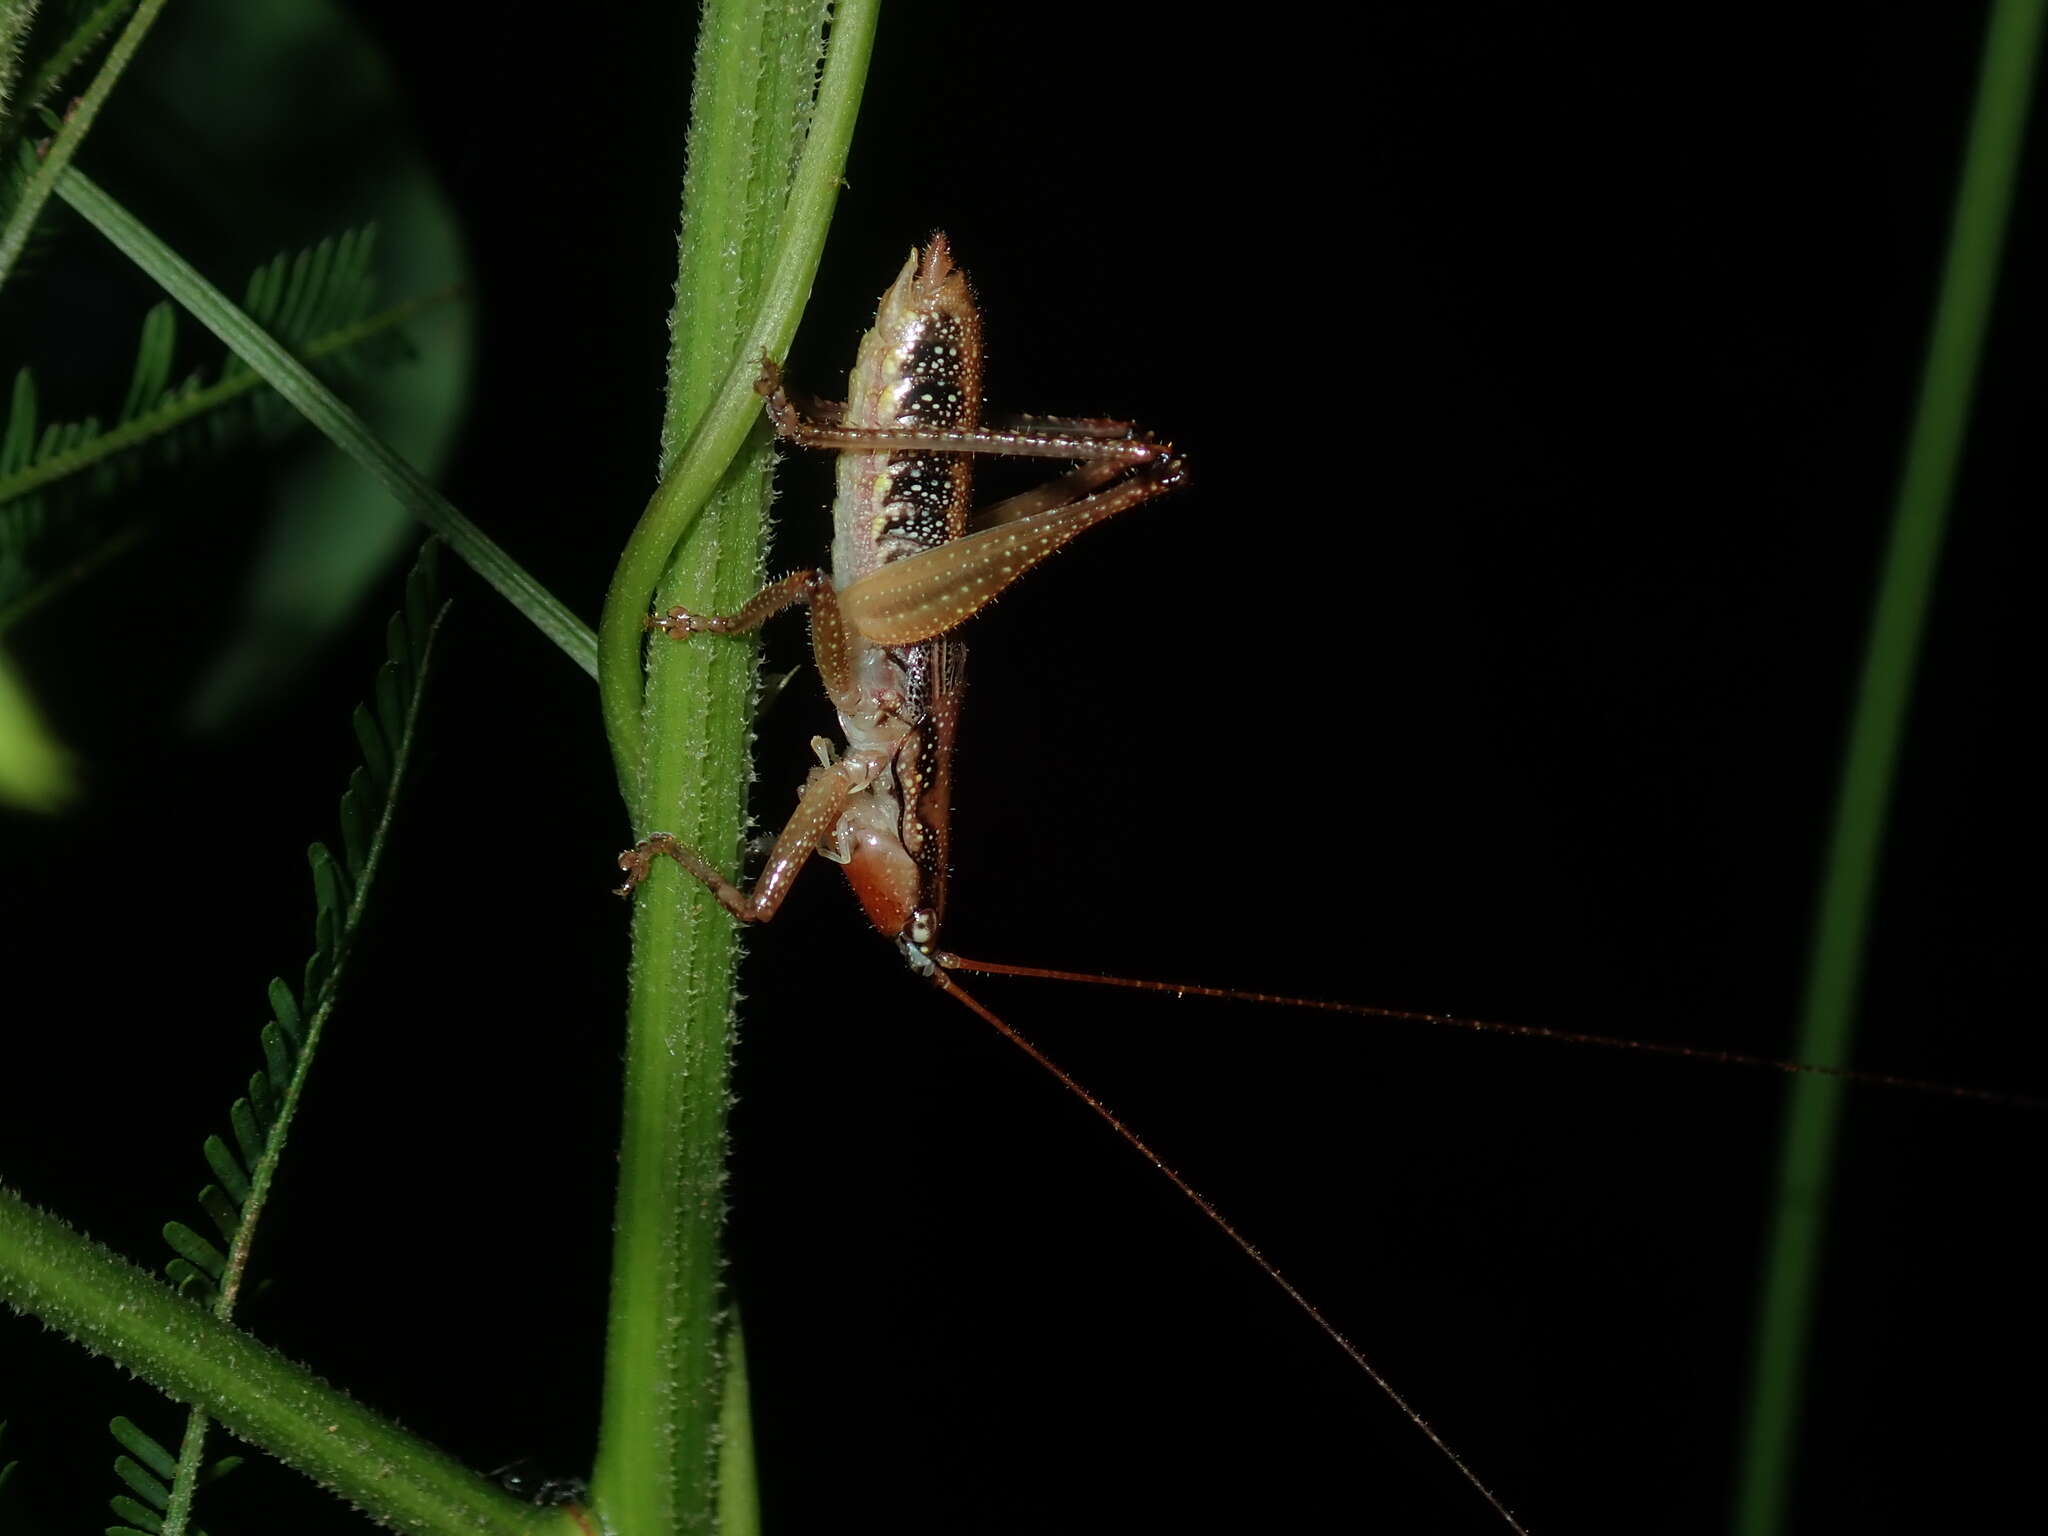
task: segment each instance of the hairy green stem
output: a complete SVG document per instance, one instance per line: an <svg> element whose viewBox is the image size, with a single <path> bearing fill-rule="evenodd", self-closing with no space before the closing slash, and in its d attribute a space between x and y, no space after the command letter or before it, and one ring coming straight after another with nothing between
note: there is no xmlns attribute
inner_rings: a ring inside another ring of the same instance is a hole
<svg viewBox="0 0 2048 1536"><path fill-rule="evenodd" d="M1949 502L1952 498L1996 279L2042 31L2044 0L1997 0L1990 18L1943 271L1842 768L1809 960L1798 1059L1838 1066L1847 1059L1895 770ZM1804 1074L1793 1081L1762 1295L1735 1526L1745 1536L1773 1536L1786 1528L1797 1429L1802 1419L1807 1337L1814 1311L1842 1085L1837 1079Z"/></svg>
<svg viewBox="0 0 2048 1536"><path fill-rule="evenodd" d="M0 126L6 123L14 104L14 91L20 67L20 48L30 29L37 7L38 0L0 0Z"/></svg>
<svg viewBox="0 0 2048 1536"><path fill-rule="evenodd" d="M123 1259L0 1187L0 1299L60 1330L89 1350L106 1355L179 1400L202 1408L236 1434L334 1490L392 1529L427 1536L575 1536L576 1526L566 1511L537 1508L519 1500L200 1307Z"/></svg>
<svg viewBox="0 0 2048 1536"><path fill-rule="evenodd" d="M129 8L130 0L102 0L101 4L83 16L70 34L42 62L21 95L19 104L24 111L44 104L51 93L80 61L88 55Z"/></svg>
<svg viewBox="0 0 2048 1536"><path fill-rule="evenodd" d="M599 677L607 733L637 828L647 830L646 766L643 760L642 653L649 598L748 435L764 419L755 386L763 356L785 357L814 280L843 172L871 52L878 0L844 0L833 16L832 45L817 92L815 112L787 192L787 207L773 261L752 296L751 325L712 365L712 372L671 370L672 389L678 389L664 431L663 479L636 525L614 573L600 627ZM695 353L709 314L678 310L678 334ZM685 210L685 240L698 228ZM678 302L693 298L679 278Z"/></svg>
<svg viewBox="0 0 2048 1536"><path fill-rule="evenodd" d="M74 154L91 128L99 112L162 9L166 0L143 0L116 41L93 81L68 114L62 130L54 137L36 174L30 179L0 236L0 287L5 285L51 192L62 179Z"/></svg>
<svg viewBox="0 0 2048 1536"><path fill-rule="evenodd" d="M734 608L760 584L772 457L754 384L763 351L785 352L821 253L872 44L875 0L847 0L835 9L822 77L816 72L824 5L787 7L758 0L712 0L701 17L693 89L661 486L634 532L613 580L600 635L600 677L605 721L637 834L660 826L730 868L744 832L756 653L750 643L653 645L642 686L644 622L651 596L715 610ZM721 1285L726 1110L736 936L730 916L665 861L636 896L614 1272L594 1504L608 1528L624 1532L709 1532L723 1519L744 1530L752 1491L717 1486L746 1467L742 1427L721 1422L745 1407L726 1366L730 1324Z"/></svg>

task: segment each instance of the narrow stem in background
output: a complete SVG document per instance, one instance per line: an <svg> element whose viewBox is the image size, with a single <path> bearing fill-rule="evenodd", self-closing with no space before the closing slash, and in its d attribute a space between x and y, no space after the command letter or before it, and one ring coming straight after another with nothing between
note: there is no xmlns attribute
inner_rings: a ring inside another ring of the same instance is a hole
<svg viewBox="0 0 2048 1536"><path fill-rule="evenodd" d="M1861 982L1870 911L1901 738L1994 290L2042 29L2043 0L1998 0L1990 16L1950 236L1842 769L1814 931L1796 1057L1807 1062L1836 1066L1846 1061ZM1842 1085L1831 1077L1803 1076L1792 1084L1760 1310L1735 1526L1745 1536L1774 1536L1786 1528L1797 1429L1802 1418L1807 1340L1814 1309Z"/></svg>

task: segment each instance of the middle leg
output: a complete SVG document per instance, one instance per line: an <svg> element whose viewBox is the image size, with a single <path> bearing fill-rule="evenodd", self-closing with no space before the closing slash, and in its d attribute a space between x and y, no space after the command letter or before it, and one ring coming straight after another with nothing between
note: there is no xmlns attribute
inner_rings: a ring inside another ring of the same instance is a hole
<svg viewBox="0 0 2048 1536"><path fill-rule="evenodd" d="M647 877L654 859L665 855L708 888L721 905L743 922L765 922L773 918L805 863L831 836L851 796L868 782L867 771L845 759L811 770L795 812L779 834L767 863L750 888L743 889L727 879L704 857L668 833L655 833L619 856L619 866L628 877L616 894L627 897Z"/></svg>

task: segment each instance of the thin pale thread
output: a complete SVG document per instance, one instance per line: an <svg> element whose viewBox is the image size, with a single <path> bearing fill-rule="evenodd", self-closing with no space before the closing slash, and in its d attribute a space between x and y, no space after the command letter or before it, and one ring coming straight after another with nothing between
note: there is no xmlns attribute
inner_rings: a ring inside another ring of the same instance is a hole
<svg viewBox="0 0 2048 1536"><path fill-rule="evenodd" d="M1694 1060L1719 1065L1837 1079L1842 1081L2033 1110L2048 1109L2048 1098L1863 1070L1676 1043L1648 1041L1511 1022L1189 983L1166 982L970 959L943 952L932 957L944 968L991 975L1008 975L1142 991L1280 1006L1301 1010L1459 1029Z"/></svg>
<svg viewBox="0 0 2048 1536"><path fill-rule="evenodd" d="M989 1025L1053 1077L1108 1125L1122 1140L1165 1177L1318 1326L1457 1470L1518 1536L1528 1536L1527 1530L1410 1402L1318 1308L1282 1272L1207 1199L1100 1100L1022 1034L970 995L942 969L932 972L933 983ZM941 967L951 967L958 957L942 954L933 957Z"/></svg>

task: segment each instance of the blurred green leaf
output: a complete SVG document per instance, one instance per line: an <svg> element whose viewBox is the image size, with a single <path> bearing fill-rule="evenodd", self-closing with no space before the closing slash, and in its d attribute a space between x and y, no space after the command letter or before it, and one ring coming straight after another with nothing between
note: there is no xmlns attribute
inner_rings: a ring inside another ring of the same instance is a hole
<svg viewBox="0 0 2048 1536"><path fill-rule="evenodd" d="M76 784L69 755L47 728L34 701L6 654L0 651L0 803L45 813L58 809L76 793Z"/></svg>
<svg viewBox="0 0 2048 1536"><path fill-rule="evenodd" d="M150 43L148 79L128 82L136 97L103 125L96 152L109 140L139 184L178 186L196 229L241 230L259 208L266 241L299 244L331 231L336 211L379 227L379 288L400 299L442 292L462 284L469 270L455 216L415 137L393 126L408 121L403 92L383 53L352 16L328 0L253 6L226 0L188 0L169 10ZM275 479L268 522L249 571L238 622L193 692L191 722L214 729L288 686L335 628L357 610L367 590L417 540L408 511L324 445L309 446ZM418 354L352 402L380 436L431 480L444 464L467 403L474 333L464 305L438 305L406 326ZM185 254L212 265L212 252L194 247ZM207 102L198 115L173 104ZM222 260L235 271L250 252Z"/></svg>

